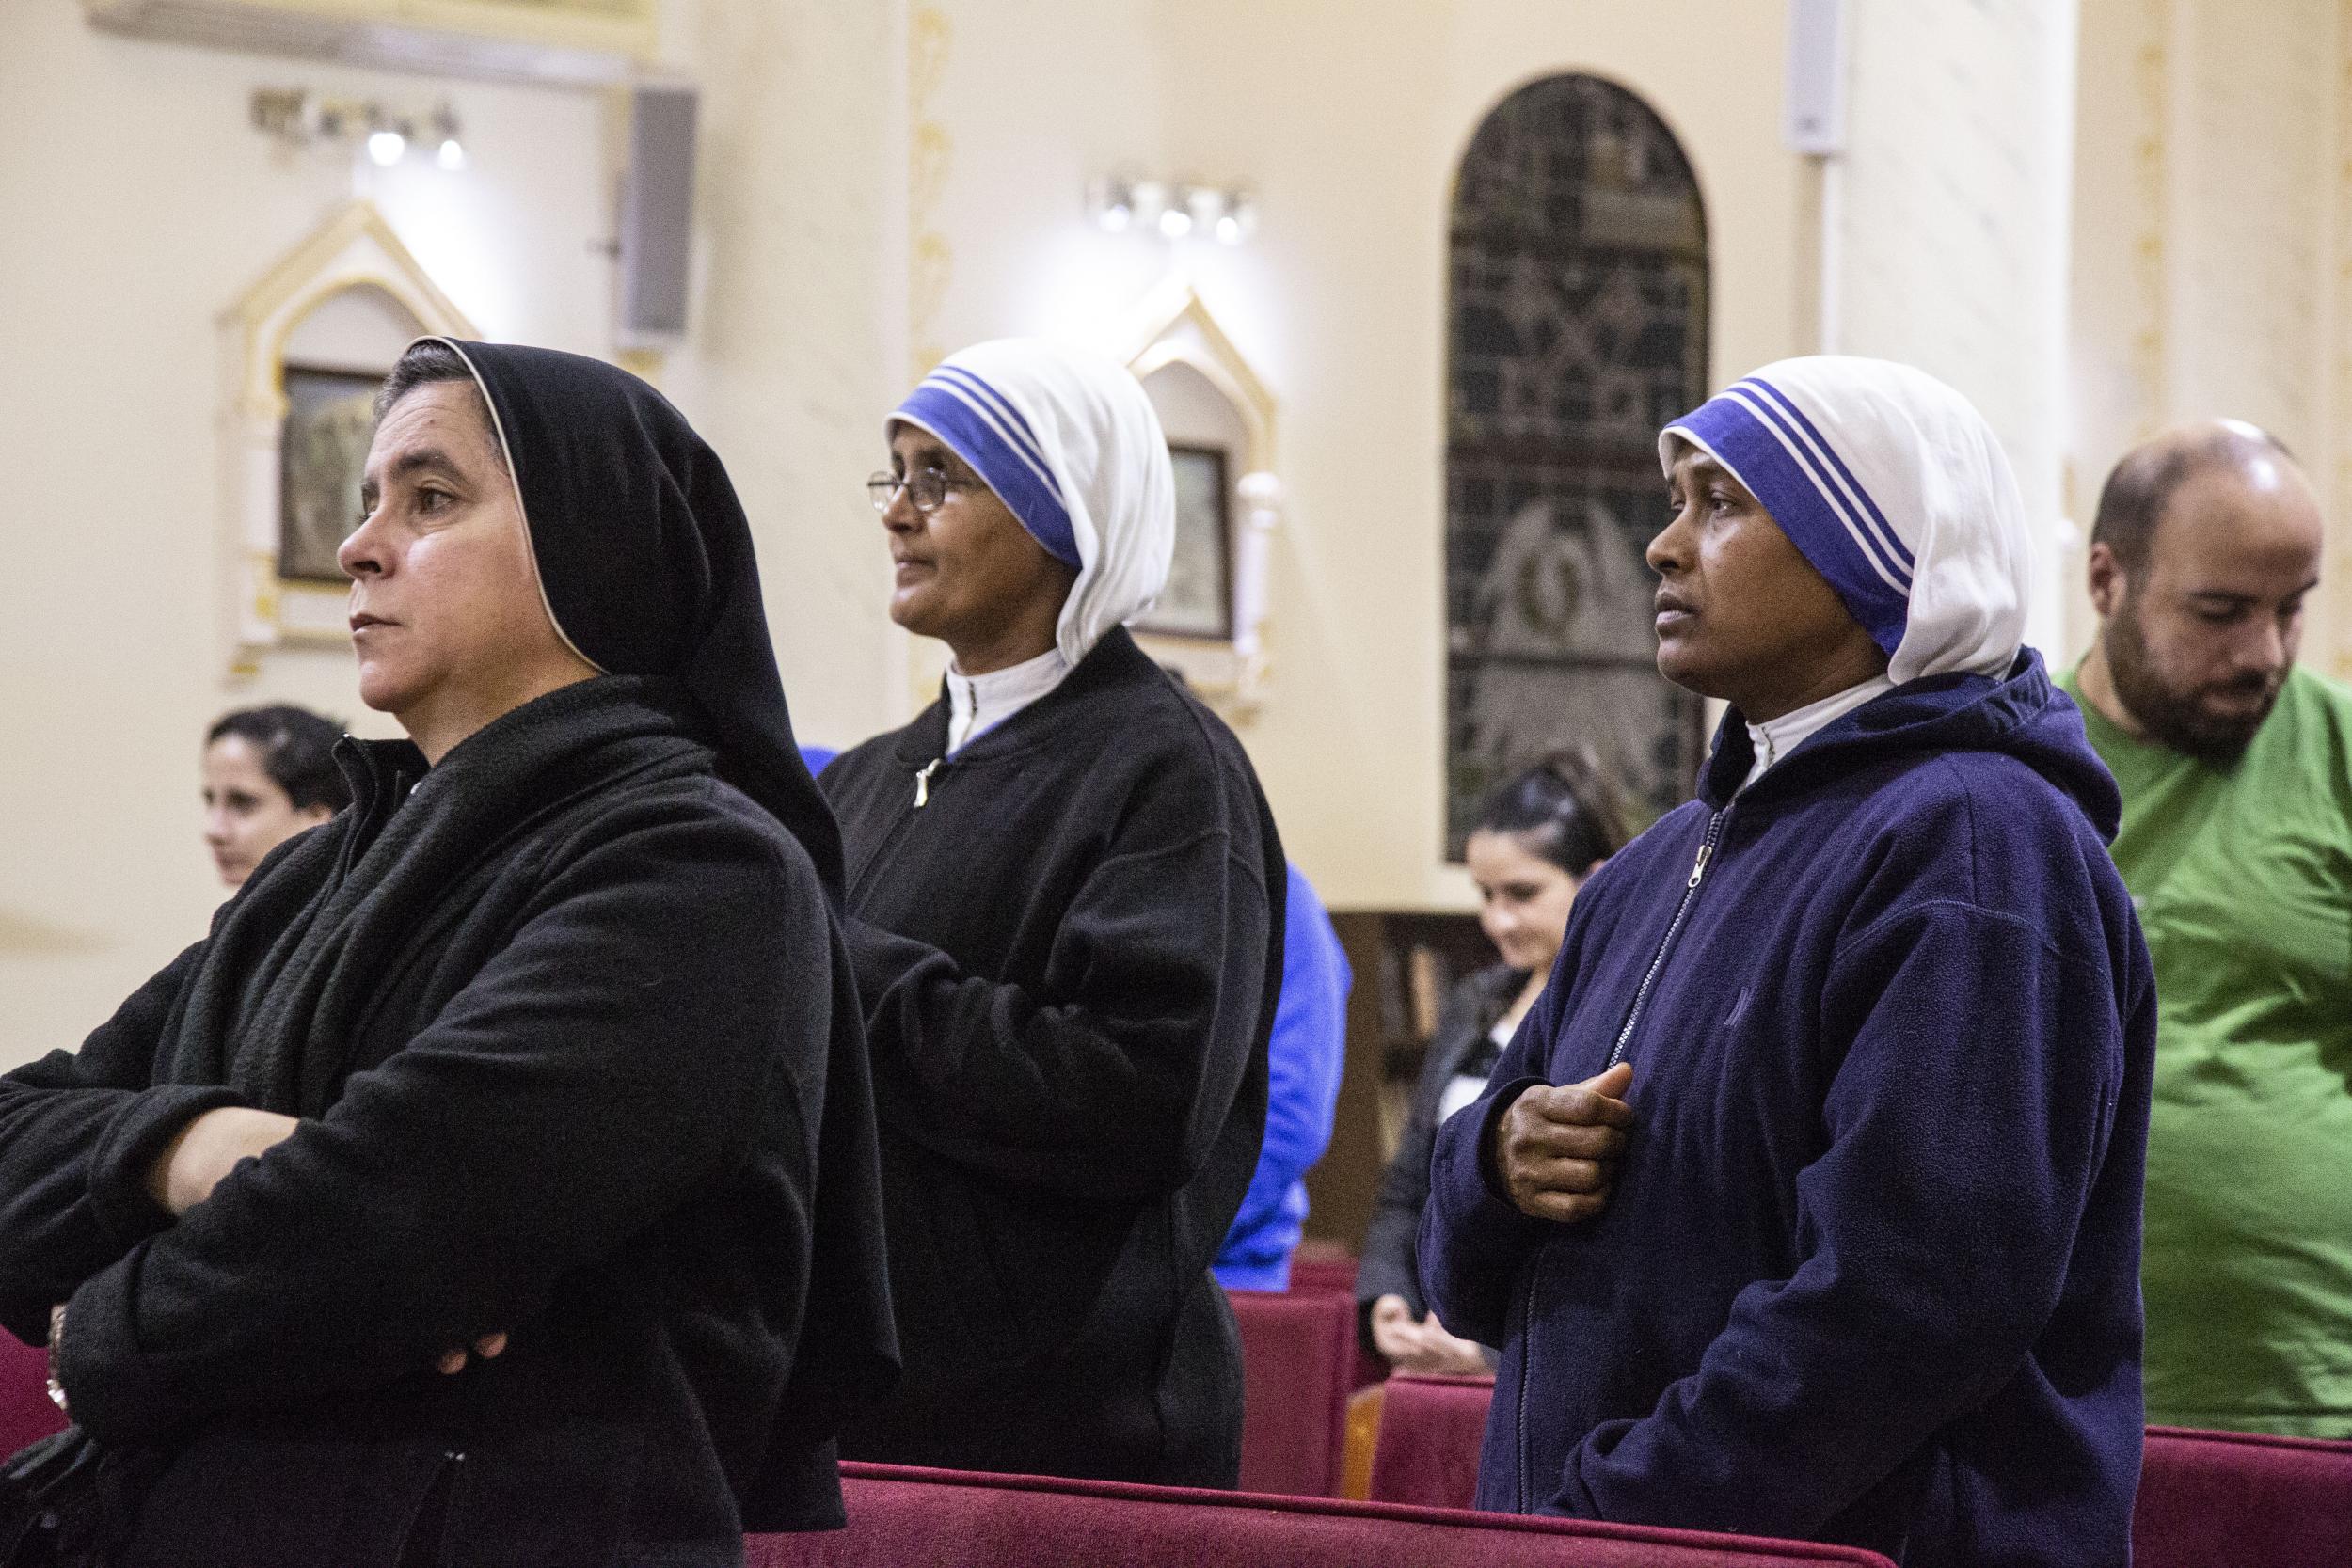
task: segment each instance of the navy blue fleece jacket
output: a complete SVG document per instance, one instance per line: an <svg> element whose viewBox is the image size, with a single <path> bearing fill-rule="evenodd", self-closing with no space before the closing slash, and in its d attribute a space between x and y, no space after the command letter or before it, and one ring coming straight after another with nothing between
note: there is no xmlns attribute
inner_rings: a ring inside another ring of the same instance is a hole
<svg viewBox="0 0 2352 1568"><path fill-rule="evenodd" d="M1428 1299L1452 1330L1505 1347L1479 1477L1481 1507L1857 1544L1915 1568L2123 1568L2141 1449L2139 1211L2155 1015L2152 971L2128 896L2106 852L2120 802L2074 708L2028 650L2002 680L1963 673L1904 685L1826 727L1733 799L1753 757L1736 712L1721 732L1698 800L1665 816L1583 888L1550 985L1500 1063L1491 1091L1440 1129L1419 1250ZM1494 1120L1530 1085L1587 1079L1619 1054L1632 1063L1635 1124L1605 1212L1569 1226L1527 1217L1502 1197L1486 1148Z"/></svg>

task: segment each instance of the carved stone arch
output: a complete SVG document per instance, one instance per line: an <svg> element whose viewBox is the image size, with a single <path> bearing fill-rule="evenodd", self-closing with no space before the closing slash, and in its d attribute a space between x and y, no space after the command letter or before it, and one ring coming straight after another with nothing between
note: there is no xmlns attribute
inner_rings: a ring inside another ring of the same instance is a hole
<svg viewBox="0 0 2352 1568"><path fill-rule="evenodd" d="M230 671L250 676L269 651L291 642L345 642L344 590L334 582L290 578L281 572L287 503L285 438L290 412L289 371L298 388L341 376L356 397L367 377L382 378L405 342L421 334L475 337L475 331L369 201L347 204L271 266L220 318L225 385L222 420L223 555Z"/></svg>
<svg viewBox="0 0 2352 1568"><path fill-rule="evenodd" d="M1490 789L1560 746L1587 746L1629 788L1645 816L1689 796L1701 752L1703 704L1656 674L1650 605L1653 582L1641 555L1665 507L1654 444L1658 429L1705 397L1708 374L1708 256L1702 196L1683 149L1659 116L1630 90L1591 75L1565 73L1514 90L1479 125L1457 170L1450 229L1446 556L1448 657L1447 853L1455 859Z"/></svg>

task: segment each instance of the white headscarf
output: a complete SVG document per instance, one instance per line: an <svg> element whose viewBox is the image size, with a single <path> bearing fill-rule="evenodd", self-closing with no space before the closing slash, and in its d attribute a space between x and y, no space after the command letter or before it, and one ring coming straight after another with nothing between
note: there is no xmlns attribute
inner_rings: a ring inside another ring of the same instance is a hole
<svg viewBox="0 0 2352 1568"><path fill-rule="evenodd" d="M1896 685L1957 670L2003 676L2022 647L2032 551L2024 505L2010 463L1986 420L1961 393L1919 370L1889 361L1850 356L1811 356L1778 361L1741 380L1660 433L1660 462L1670 470L1677 437L1713 456L1748 488L1889 657L1888 678Z"/></svg>
<svg viewBox="0 0 2352 1568"><path fill-rule="evenodd" d="M1147 611L1168 582L1174 543L1174 489L1166 436L1141 384L1121 366L1035 340L1007 339L979 343L951 356L920 383L885 422L910 423L936 436L977 472L1039 543L1078 573L1057 624L1057 644L1073 666L1108 631Z"/></svg>

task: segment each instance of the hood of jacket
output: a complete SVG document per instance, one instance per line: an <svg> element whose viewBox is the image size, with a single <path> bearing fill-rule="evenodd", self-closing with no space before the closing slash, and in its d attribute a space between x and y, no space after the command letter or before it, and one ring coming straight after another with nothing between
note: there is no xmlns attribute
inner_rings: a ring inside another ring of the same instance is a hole
<svg viewBox="0 0 2352 1568"><path fill-rule="evenodd" d="M2016 757L2074 802L2105 840L2112 842L2120 827L2121 797L2112 776L2090 746L2079 708L2050 678L2040 652L2026 646L2000 678L1959 672L1906 682L1827 725L1741 791L1755 760L1744 717L1737 708L1727 710L1702 774L1699 795L1711 809L1722 809L1738 792L1744 812L1792 800L1831 778L1908 755L1964 752L1998 752Z"/></svg>

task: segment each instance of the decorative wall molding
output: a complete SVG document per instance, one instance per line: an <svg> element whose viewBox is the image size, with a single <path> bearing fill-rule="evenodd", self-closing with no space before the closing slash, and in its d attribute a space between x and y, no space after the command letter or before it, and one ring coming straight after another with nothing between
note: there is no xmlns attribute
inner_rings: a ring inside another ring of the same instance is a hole
<svg viewBox="0 0 2352 1568"><path fill-rule="evenodd" d="M1144 635L1142 640L1153 657L1183 670L1190 685L1236 722L1248 721L1262 707L1273 668L1266 642L1272 538L1281 520L1284 488L1276 471L1278 400L1195 289L1182 278L1170 278L1139 305L1115 351L1154 397L1176 442L1202 436L1227 449L1233 493L1230 498L1233 635L1226 641ZM1189 430L1171 417L1154 380L1177 366L1200 377L1224 410L1223 430Z"/></svg>
<svg viewBox="0 0 2352 1568"><path fill-rule="evenodd" d="M91 25L126 35L255 54L293 55L424 73L463 75L491 80L585 85L622 82L657 56L660 0L82 0Z"/></svg>
<svg viewBox="0 0 2352 1568"><path fill-rule="evenodd" d="M2139 226L2134 244L2134 274L2139 295L2141 318L2132 341L2131 360L2141 393L2141 408L2136 426L2137 439L2152 437L2166 420L2170 384L2167 328L2171 298L2168 230L2170 209L2170 135L2173 37L2177 24L2175 0L2148 0L2135 68L2135 107L2139 120L2133 151Z"/></svg>
<svg viewBox="0 0 2352 1568"><path fill-rule="evenodd" d="M2326 644L2314 662L2336 679L2352 679L2352 440L2345 436L2343 421L2352 416L2352 0L2338 0L2330 10L2328 150L2328 227L2324 245L2319 341L2325 355L2320 426L2331 450L2321 499L2330 521L2322 576L2326 620L2317 629Z"/></svg>
<svg viewBox="0 0 2352 1568"><path fill-rule="evenodd" d="M1181 277L1169 277L1136 309L1121 342L1120 356L1140 379L1168 364L1183 361L1200 372L1225 395L1250 428L1248 468L1271 470L1276 465L1275 434L1277 401L1258 372L1231 339L1192 284Z"/></svg>
<svg viewBox="0 0 2352 1568"><path fill-rule="evenodd" d="M289 642L339 643L346 641L342 590L280 580L278 573L281 438L288 409L284 382L288 341L306 320L331 299L352 290L374 290L407 313L418 332L473 337L476 330L429 276L372 203L360 199L347 204L275 263L220 316L225 383L221 420L222 531L230 673L250 676L269 650ZM389 371L390 358L373 362L338 367L355 371Z"/></svg>
<svg viewBox="0 0 2352 1568"><path fill-rule="evenodd" d="M932 113L951 49L954 28L942 7L932 4L916 4L911 12L909 28L908 313L911 382L921 380L949 352L935 341L939 309L952 277L954 258L952 244L934 223L955 150L950 134Z"/></svg>

